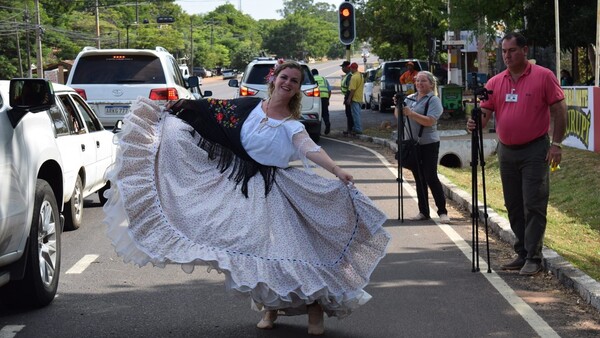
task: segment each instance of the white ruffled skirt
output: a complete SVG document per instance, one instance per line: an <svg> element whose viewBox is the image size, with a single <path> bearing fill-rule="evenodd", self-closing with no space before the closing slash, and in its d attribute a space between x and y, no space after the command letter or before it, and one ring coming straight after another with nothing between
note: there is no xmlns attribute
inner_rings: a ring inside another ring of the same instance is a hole
<svg viewBox="0 0 600 338"><path fill-rule="evenodd" d="M207 265L225 274L227 289L250 297L256 309L277 309L284 314L306 313L306 305L318 301L329 316L343 317L372 297L364 290L375 267L383 257L390 237L382 227L386 217L369 199L354 187L345 185L337 179L328 179L297 168L278 169L272 189L266 197L263 177L259 173L249 180L247 199L233 181L228 179L231 168L222 173L216 168L218 160L210 160L204 150L198 146L200 136L186 123L174 116L160 110L152 101L140 99L125 120L123 130L118 134L119 150L115 164L108 174L112 188L105 193L109 200L104 207L107 233L117 253L126 261L141 266L150 263L161 268L168 264L181 264L184 271L191 273L195 265Z"/></svg>

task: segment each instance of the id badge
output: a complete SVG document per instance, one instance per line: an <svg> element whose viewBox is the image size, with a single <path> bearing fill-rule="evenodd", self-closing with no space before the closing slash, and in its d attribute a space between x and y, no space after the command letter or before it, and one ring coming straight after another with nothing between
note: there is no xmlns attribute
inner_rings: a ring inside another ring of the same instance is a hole
<svg viewBox="0 0 600 338"><path fill-rule="evenodd" d="M518 102L518 94L514 94L512 93L510 94L506 94L505 101L506 102Z"/></svg>

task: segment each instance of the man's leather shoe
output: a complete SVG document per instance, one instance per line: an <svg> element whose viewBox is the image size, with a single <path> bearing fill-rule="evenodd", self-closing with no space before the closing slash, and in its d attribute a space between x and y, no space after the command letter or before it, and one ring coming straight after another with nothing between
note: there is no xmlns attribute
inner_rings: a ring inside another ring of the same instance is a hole
<svg viewBox="0 0 600 338"><path fill-rule="evenodd" d="M324 132L325 135L328 135L330 132L330 126L326 126Z"/></svg>
<svg viewBox="0 0 600 338"><path fill-rule="evenodd" d="M525 259L519 256L513 261L509 263L502 265L501 268L503 270L520 270L525 265L526 261Z"/></svg>
<svg viewBox="0 0 600 338"><path fill-rule="evenodd" d="M536 274L540 272L542 269L541 263L534 260L527 260L523 267L520 270L520 275L524 275L531 276Z"/></svg>

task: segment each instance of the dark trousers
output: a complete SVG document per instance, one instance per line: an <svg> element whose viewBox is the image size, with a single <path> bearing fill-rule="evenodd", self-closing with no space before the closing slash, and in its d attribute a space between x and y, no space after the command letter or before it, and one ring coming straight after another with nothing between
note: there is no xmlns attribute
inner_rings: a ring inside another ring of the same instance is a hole
<svg viewBox="0 0 600 338"><path fill-rule="evenodd" d="M345 113L347 120L347 130L345 131L349 132L353 131L354 127L354 123L352 115L351 106L346 104L348 94L344 96L344 101Z"/></svg>
<svg viewBox="0 0 600 338"><path fill-rule="evenodd" d="M421 214L430 217L430 212L428 200L428 187L431 191L437 208L438 215L447 214L446 204L446 200L442 185L438 177L437 169L440 143L439 141L432 143L418 146L419 165L415 168L411 170L415 180L418 200L418 207Z"/></svg>
<svg viewBox="0 0 600 338"><path fill-rule="evenodd" d="M521 147L510 147L500 143L498 147L498 156L505 203L511 228L517 239L514 245L515 252L523 258L541 261L542 257L543 238L545 233L547 218L547 208L549 196L549 165L545 159L549 149L549 140L546 136Z"/></svg>
<svg viewBox="0 0 600 338"><path fill-rule="evenodd" d="M329 103L330 99L328 98L321 98L322 118L323 121L326 127L330 127L329 107Z"/></svg>

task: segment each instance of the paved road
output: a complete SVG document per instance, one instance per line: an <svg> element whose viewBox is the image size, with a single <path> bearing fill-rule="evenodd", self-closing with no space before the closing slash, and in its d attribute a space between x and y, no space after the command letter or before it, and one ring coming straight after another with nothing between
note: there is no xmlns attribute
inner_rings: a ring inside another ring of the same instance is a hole
<svg viewBox="0 0 600 338"><path fill-rule="evenodd" d="M485 261L481 261L482 273L471 272L470 223L458 210L451 209L452 224L439 224L434 220L423 222L398 221L398 194L395 167L388 162L390 156L359 145L355 140L339 140L324 137L321 144L337 162L355 175L357 187L367 194L389 216L385 226L393 237L386 256L373 273L371 283L365 288L374 298L345 320L326 319L326 337L472 337L493 336L516 337L575 337L598 336L600 332L598 316L575 304L575 298L551 284L546 289L532 288L530 282L547 280L545 275L525 279L513 273L486 273ZM175 265L162 269L149 267L139 268L124 263L117 257L104 233L102 209L95 199L87 201L84 224L79 230L65 233L63 239L63 265L58 296L50 306L36 311L0 308L0 337L283 337L306 337L306 316L280 318L274 331L264 331L254 328L260 315L250 310L248 300L229 296L224 290L222 275L199 268L192 274L186 274ZM406 215L416 214L416 204L411 184L405 184L403 192ZM494 243L492 254L495 258L503 251ZM491 267L496 268L498 264L494 258Z"/></svg>

